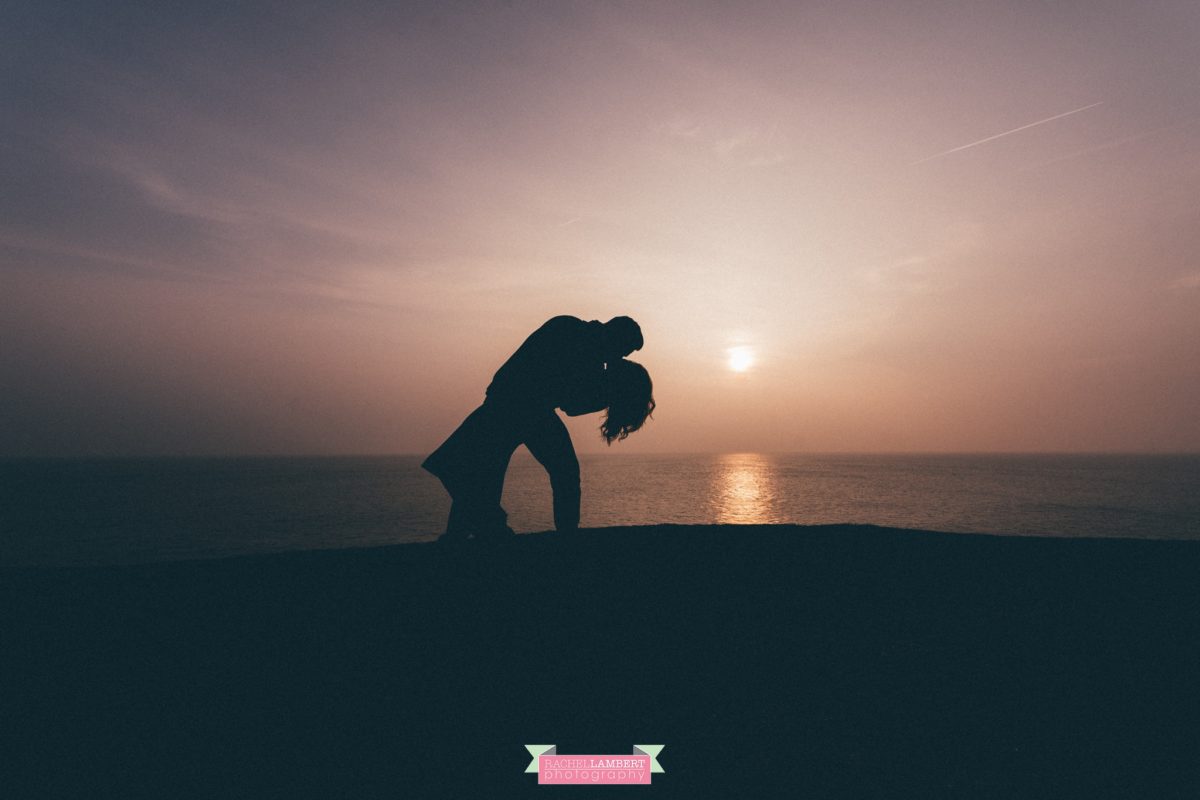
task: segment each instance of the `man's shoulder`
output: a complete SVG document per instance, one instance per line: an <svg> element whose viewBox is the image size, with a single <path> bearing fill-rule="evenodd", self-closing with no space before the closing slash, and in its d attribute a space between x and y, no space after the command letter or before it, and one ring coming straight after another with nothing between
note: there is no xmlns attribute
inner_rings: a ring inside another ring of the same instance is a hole
<svg viewBox="0 0 1200 800"><path fill-rule="evenodd" d="M558 337L565 336L572 337L597 338L603 334L603 323L594 320L590 321L585 321L577 317L569 315L559 315L550 319L540 327L536 333L541 334L548 334Z"/></svg>
<svg viewBox="0 0 1200 800"><path fill-rule="evenodd" d="M596 321L586 321L570 315L560 315L550 319L531 335L529 342L533 347L575 358L581 355L599 354L602 348L604 329L603 323Z"/></svg>
<svg viewBox="0 0 1200 800"><path fill-rule="evenodd" d="M542 328L554 327L561 328L566 328L584 326L588 325L588 323L577 317L570 315L559 315L549 319L546 323L543 324Z"/></svg>

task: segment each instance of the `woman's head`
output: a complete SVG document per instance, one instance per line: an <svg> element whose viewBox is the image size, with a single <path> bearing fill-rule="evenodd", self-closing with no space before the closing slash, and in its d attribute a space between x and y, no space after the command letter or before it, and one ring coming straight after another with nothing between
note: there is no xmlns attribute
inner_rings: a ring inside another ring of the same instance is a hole
<svg viewBox="0 0 1200 800"><path fill-rule="evenodd" d="M623 359L608 364L607 375L608 411L599 429L608 444L627 438L629 434L639 429L651 415L656 406L652 393L652 383L648 372L638 363Z"/></svg>

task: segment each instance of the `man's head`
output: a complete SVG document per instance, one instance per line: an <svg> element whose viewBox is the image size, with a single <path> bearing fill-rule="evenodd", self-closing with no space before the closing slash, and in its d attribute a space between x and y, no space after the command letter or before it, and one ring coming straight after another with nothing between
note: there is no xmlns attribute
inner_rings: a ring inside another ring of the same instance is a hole
<svg viewBox="0 0 1200 800"><path fill-rule="evenodd" d="M640 327L637 322L627 316L618 316L604 323L606 358L612 361L625 357L635 350L640 350L644 342Z"/></svg>

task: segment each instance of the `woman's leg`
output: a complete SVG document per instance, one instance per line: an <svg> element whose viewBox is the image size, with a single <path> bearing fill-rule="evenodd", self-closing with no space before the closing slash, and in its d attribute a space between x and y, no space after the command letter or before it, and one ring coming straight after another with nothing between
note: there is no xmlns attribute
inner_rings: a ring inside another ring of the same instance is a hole
<svg viewBox="0 0 1200 800"><path fill-rule="evenodd" d="M485 475L481 475L467 486L461 488L457 494L452 494L452 505L446 535L453 539L473 536L477 539L501 537L514 533L507 525L507 514L501 506L503 471L497 470Z"/></svg>
<svg viewBox="0 0 1200 800"><path fill-rule="evenodd" d="M520 436L509 415L494 404L486 403L475 410L441 447L424 464L426 469L438 476L453 501L444 537L447 541L464 540L471 536L478 538L511 534L501 502L504 477L512 454L519 442Z"/></svg>

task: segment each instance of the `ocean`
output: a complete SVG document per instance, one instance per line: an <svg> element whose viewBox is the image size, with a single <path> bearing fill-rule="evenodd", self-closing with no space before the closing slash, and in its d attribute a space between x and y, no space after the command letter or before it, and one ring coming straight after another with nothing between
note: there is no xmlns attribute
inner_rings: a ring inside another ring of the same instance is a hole
<svg viewBox="0 0 1200 800"><path fill-rule="evenodd" d="M1200 539L1200 455L819 455L799 454L649 455L583 455L583 527L654 524L860 523L951 532L1047 536ZM433 540L443 527L450 503L438 481L419 468L420 456L393 457L72 459L0 460L0 566L93 565L189 559L296 550L370 546ZM520 533L552 528L550 488L545 472L522 450L514 456L503 495L511 526Z"/></svg>

